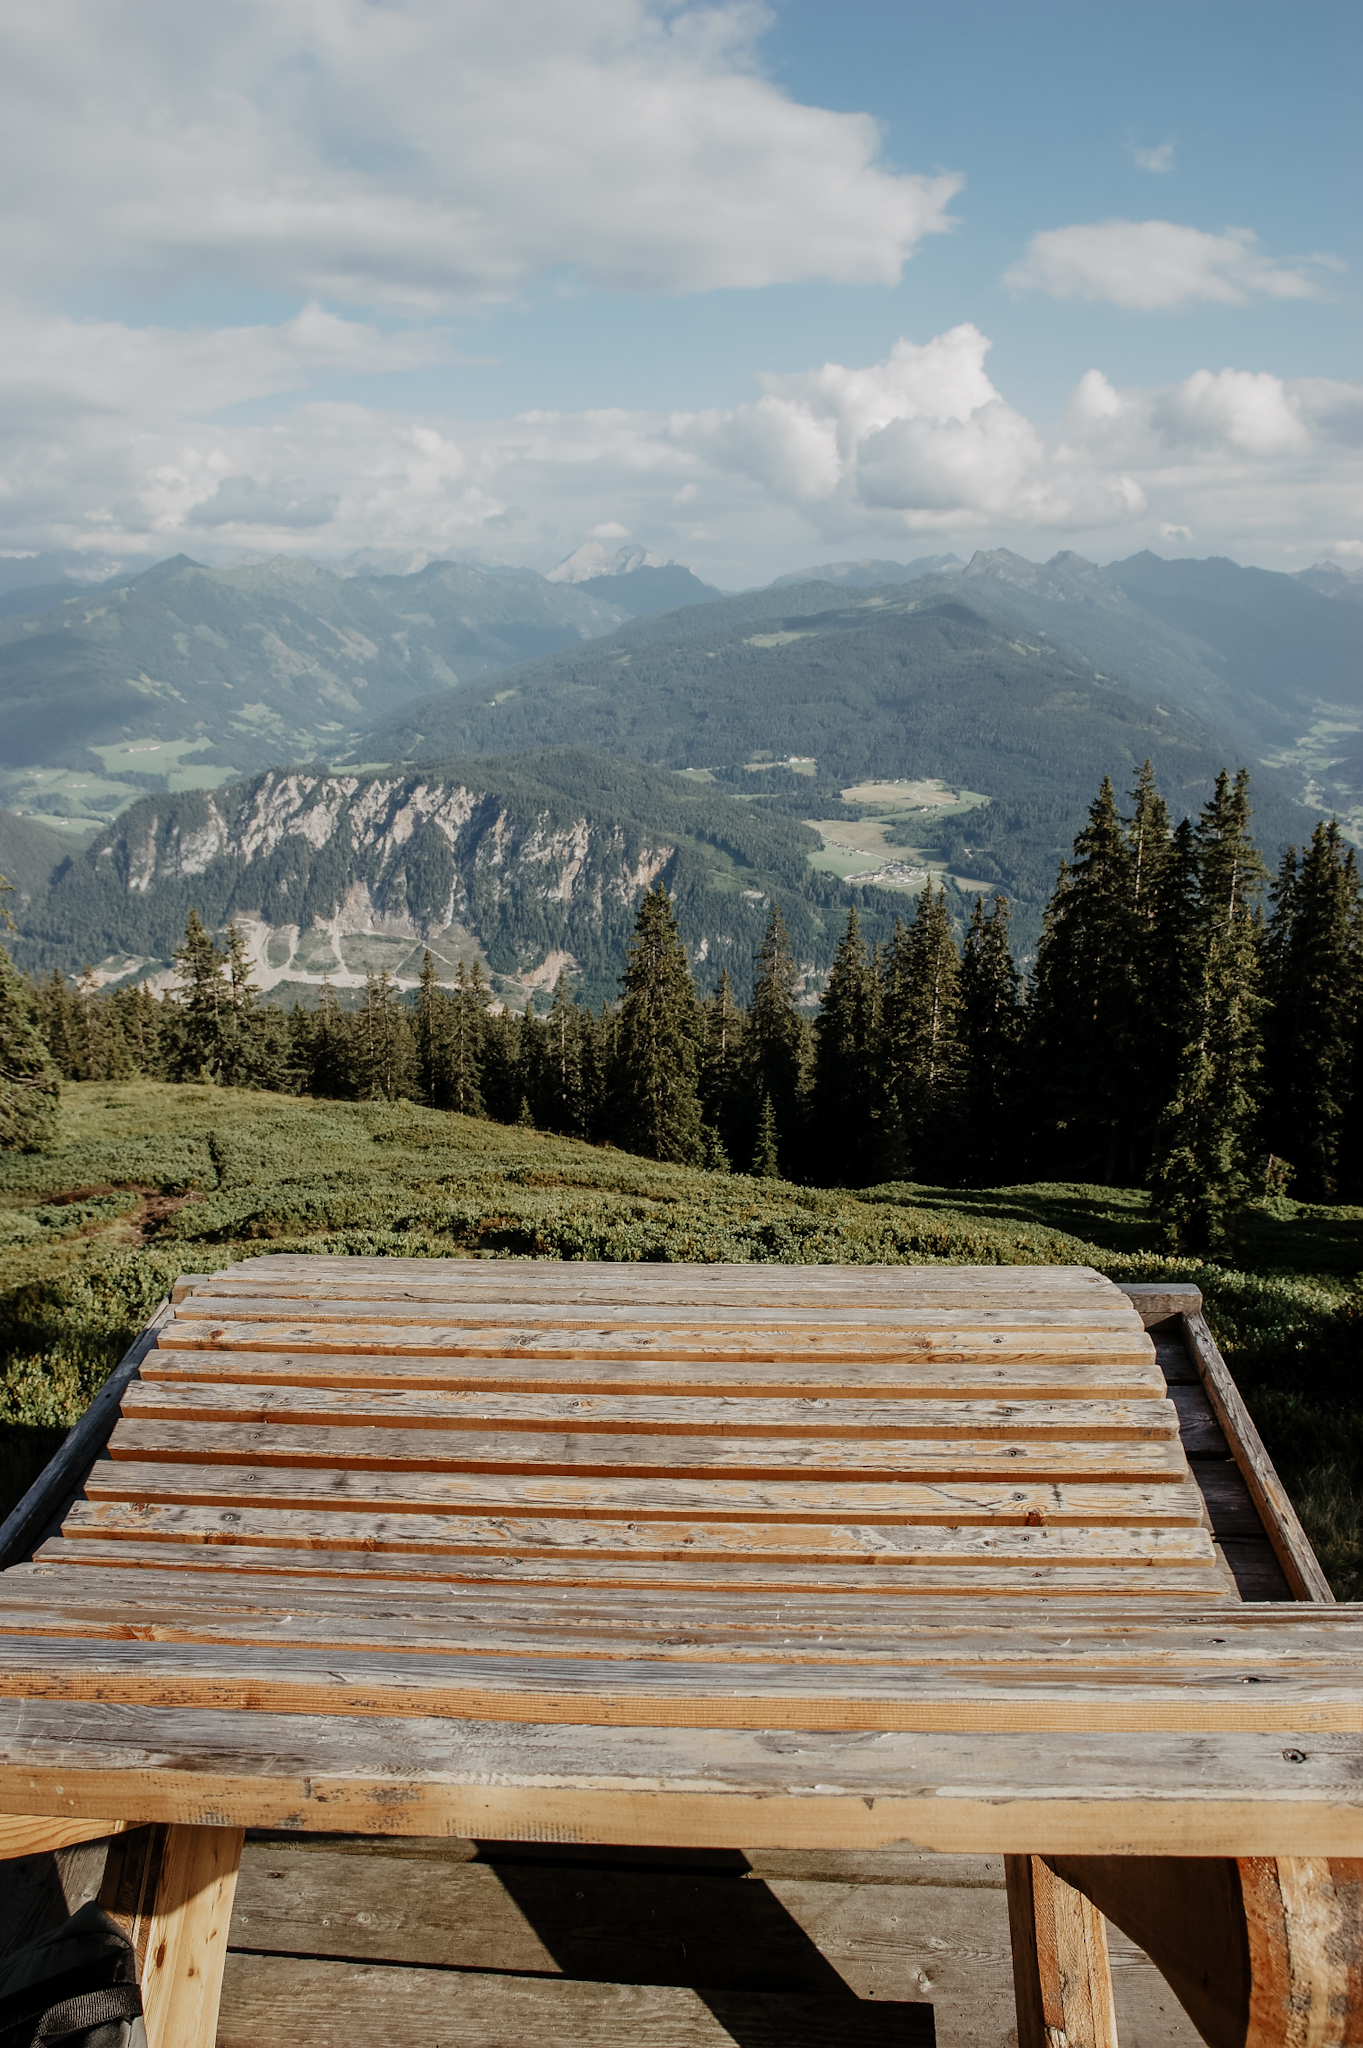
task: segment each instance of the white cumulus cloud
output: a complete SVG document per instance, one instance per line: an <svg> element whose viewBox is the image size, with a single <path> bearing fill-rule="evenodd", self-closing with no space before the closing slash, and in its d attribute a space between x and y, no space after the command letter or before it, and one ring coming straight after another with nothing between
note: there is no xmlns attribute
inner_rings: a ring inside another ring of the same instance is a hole
<svg viewBox="0 0 1363 2048"><path fill-rule="evenodd" d="M1176 145L1174 139L1168 139L1153 147L1132 146L1132 158L1137 167L1156 174L1168 174L1174 170Z"/></svg>
<svg viewBox="0 0 1363 2048"><path fill-rule="evenodd" d="M1216 235L1167 221L1107 221L1043 231L1033 237L1023 258L1004 274L1004 285L1016 291L1038 290L1058 299L1080 298L1144 312L1169 310L1199 301L1242 307L1254 298L1297 299L1321 297L1322 288L1312 269L1323 260L1314 257L1306 264L1278 264L1263 254L1252 231L1235 228Z"/></svg>
<svg viewBox="0 0 1363 2048"><path fill-rule="evenodd" d="M203 559L271 548L335 559L357 548L389 548L420 557L463 552L547 569L594 534L597 547L628 538L732 588L844 546L858 554L890 554L906 535L1026 545L1046 533L1099 555L1193 534L1210 551L1306 563L1358 536L1363 487L1363 383L1281 377L1244 367L1203 368L1158 389L1120 385L1095 365L1080 378L1059 421L1030 417L988 374L989 338L968 322L922 342L900 339L882 360L765 377L750 402L708 411L604 409L473 420L289 397L245 418L237 402L295 390L316 355L384 366L393 350L442 347L438 337L386 336L364 323L309 317L277 327L205 333L12 318L0 335L0 550L84 548L152 559L183 549Z"/></svg>
<svg viewBox="0 0 1363 2048"><path fill-rule="evenodd" d="M0 20L0 169L9 198L0 223L4 276L28 292L101 278L135 292L216 282L423 313L453 300L506 298L543 273L566 270L599 287L670 293L809 279L893 283L922 236L945 229L959 176L905 174L882 164L880 132L871 117L799 104L761 74L754 48L768 15L749 0L703 5L638 0L219 0L210 8L158 0L15 0Z"/></svg>

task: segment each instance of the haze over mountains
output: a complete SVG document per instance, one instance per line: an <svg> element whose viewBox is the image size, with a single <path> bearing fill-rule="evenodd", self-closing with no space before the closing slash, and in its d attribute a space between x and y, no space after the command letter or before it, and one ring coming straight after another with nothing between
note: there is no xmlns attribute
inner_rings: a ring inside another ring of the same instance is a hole
<svg viewBox="0 0 1363 2048"><path fill-rule="evenodd" d="M1295 576L1142 554L1102 569L1070 552L1038 565L1009 552L836 563L730 597L638 548L586 544L547 577L434 560L404 575L355 559L346 575L296 557L210 570L181 557L105 587L0 617L0 800L28 817L0 817L0 864L20 888L21 953L33 963L146 968L163 959L194 895L251 925L266 980L307 985L327 958L344 985L371 939L384 959L456 937L523 994L552 956L604 990L648 864L689 888L706 959L742 947L775 887L799 924L811 965L824 965L851 889L876 919L935 871L1014 898L1025 949L1086 803L1105 772L1123 789L1148 754L1177 813L1199 803L1219 766L1249 761L1265 851L1302 837L1322 809L1363 824L1363 613L1354 576L1329 563ZM754 798L784 834L782 861L731 851L751 833ZM266 786L279 830L266 857L248 825ZM115 815L141 792L146 798L82 854L72 832ZM302 783L261 774L307 759L337 766ZM687 792L707 805L705 833L666 810ZM474 879L499 845L505 865L494 900Z"/></svg>

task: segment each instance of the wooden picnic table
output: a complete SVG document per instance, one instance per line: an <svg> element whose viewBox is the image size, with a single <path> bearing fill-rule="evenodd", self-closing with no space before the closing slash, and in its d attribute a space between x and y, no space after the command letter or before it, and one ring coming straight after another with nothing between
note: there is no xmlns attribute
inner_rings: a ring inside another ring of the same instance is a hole
<svg viewBox="0 0 1363 2048"><path fill-rule="evenodd" d="M1214 2048L1363 2040L1363 1616L1330 1593L1188 1288L1119 1288L1088 1268L682 1266L268 1256L183 1281L0 1538L0 1552L28 1558L0 1577L0 1833L9 1853L118 1833L103 1894L139 1939L151 2048L209 2048L243 1829L815 1850L885 1847L1006 1855L1021 2048L1115 2041L1103 1914L1148 1950ZM1148 1332L1178 1314L1203 1406L1227 1435L1278 1597L1247 1600L1187 1453L1188 1427Z"/></svg>

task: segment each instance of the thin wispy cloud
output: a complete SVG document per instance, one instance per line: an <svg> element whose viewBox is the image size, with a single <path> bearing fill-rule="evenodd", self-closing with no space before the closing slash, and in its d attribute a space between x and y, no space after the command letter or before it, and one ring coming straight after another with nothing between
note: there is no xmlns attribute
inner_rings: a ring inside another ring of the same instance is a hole
<svg viewBox="0 0 1363 2048"><path fill-rule="evenodd" d="M1131 154L1137 167L1152 173L1163 174L1171 173L1175 168L1176 143L1174 139L1169 139L1152 147L1144 147L1133 144Z"/></svg>
<svg viewBox="0 0 1363 2048"><path fill-rule="evenodd" d="M1004 274L1003 284L1014 291L1038 291L1057 299L1084 299L1142 312L1168 311L1199 302L1243 307L1255 299L1285 300L1322 298L1325 290L1316 272L1323 266L1319 256L1282 264L1264 255L1252 230L1231 227L1218 235L1164 220L1109 220L1044 231L1034 235L1023 258Z"/></svg>

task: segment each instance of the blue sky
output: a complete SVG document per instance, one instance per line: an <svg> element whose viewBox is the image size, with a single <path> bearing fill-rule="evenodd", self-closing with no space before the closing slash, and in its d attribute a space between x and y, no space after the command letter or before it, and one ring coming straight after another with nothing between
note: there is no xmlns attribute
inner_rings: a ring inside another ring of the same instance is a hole
<svg viewBox="0 0 1363 2048"><path fill-rule="evenodd" d="M638 540L733 587L812 561L1008 545L1037 559L1069 546L1104 560L1145 547L1295 567L1323 556L1363 565L1358 191L1363 12L1355 4L885 5L876 0L698 8L623 0L461 0L229 0L209 14L153 0L28 0L0 26L8 186L20 198L6 228L0 549L155 559L180 547L209 560L283 549L335 561L364 546L549 566L586 537Z"/></svg>

